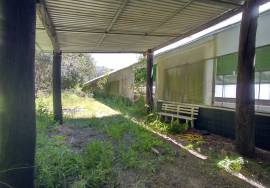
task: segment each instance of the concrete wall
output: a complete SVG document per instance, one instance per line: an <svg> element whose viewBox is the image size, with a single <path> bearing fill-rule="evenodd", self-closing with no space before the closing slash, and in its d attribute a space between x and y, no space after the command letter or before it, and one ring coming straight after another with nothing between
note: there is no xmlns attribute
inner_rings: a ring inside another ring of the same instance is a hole
<svg viewBox="0 0 270 188"><path fill-rule="evenodd" d="M92 80L85 84L83 90L88 91L90 91L96 93L101 93L105 95L112 96L119 96L127 98L131 100L132 102L134 99L134 75L133 66L129 66L129 67L119 70L112 72L107 75L102 76ZM101 90L98 86L100 84L97 84L103 80L107 80L106 84L104 84L104 89Z"/></svg>
<svg viewBox="0 0 270 188"><path fill-rule="evenodd" d="M121 96L127 98L128 98L133 101L134 95L134 73L133 68L131 65L130 67L122 69L113 73L108 76L108 81L106 89L108 94L116 96Z"/></svg>

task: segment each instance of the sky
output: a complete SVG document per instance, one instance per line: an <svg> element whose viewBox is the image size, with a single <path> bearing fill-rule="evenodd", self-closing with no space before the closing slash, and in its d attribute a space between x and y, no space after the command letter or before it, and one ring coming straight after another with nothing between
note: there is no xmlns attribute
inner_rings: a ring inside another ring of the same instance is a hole
<svg viewBox="0 0 270 188"><path fill-rule="evenodd" d="M114 70L123 68L135 63L137 63L138 59L141 55L142 54L126 53L94 53L90 55L94 58L94 59L98 67L99 66L103 66Z"/></svg>
<svg viewBox="0 0 270 188"><path fill-rule="evenodd" d="M102 53L103 54L97 53L95 54L91 54L95 61L98 66L104 66L108 68L116 70L116 69L120 69L128 66L137 62L139 57L142 55L138 54L126 54L124 53L120 54L116 53L112 54ZM170 50L189 43L211 32L216 31L222 28L227 26L238 22L241 21L242 14L240 13L230 18L211 27L195 34L180 40L154 52L154 55ZM270 9L270 2L260 6L259 12L261 13L266 11Z"/></svg>

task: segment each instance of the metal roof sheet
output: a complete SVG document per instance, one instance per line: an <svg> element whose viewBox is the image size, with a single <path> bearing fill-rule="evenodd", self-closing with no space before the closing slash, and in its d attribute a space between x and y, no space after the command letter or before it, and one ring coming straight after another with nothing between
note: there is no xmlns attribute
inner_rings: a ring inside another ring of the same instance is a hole
<svg viewBox="0 0 270 188"><path fill-rule="evenodd" d="M39 0L43 8L43 13L39 14L45 28L37 24L37 32L43 32L46 28L49 33L49 37L53 38L53 43L57 43L57 48L65 52L144 52L148 49L156 49L164 46L169 43L177 40L199 30L203 29L239 12L243 3L241 0ZM38 38L38 43L41 48L48 49L46 42L40 43Z"/></svg>

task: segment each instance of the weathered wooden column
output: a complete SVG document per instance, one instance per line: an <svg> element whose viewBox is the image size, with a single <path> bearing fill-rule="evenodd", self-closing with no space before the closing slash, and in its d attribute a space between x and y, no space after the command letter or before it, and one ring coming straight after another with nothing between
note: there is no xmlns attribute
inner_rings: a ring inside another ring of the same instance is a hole
<svg viewBox="0 0 270 188"><path fill-rule="evenodd" d="M61 125L63 122L62 109L61 90L61 70L62 52L60 51L54 51L53 54L53 76L52 74L53 80L53 106L54 116L54 120L60 123Z"/></svg>
<svg viewBox="0 0 270 188"><path fill-rule="evenodd" d="M0 187L25 187L30 188L34 187L34 169L35 139L36 133L35 126L35 107L34 84L34 68L35 46L35 16L36 18L35 6L36 0L1 0L0 5L1 9L0 14Z"/></svg>
<svg viewBox="0 0 270 188"><path fill-rule="evenodd" d="M153 52L150 48L147 52L147 74L146 91L146 98L147 108L147 112L150 113L153 111Z"/></svg>
<svg viewBox="0 0 270 188"><path fill-rule="evenodd" d="M254 120L255 114L254 81L254 60L255 52L256 32L257 28L258 8L258 0L250 0L245 2L242 18L240 34L239 50L238 63L237 86L236 97L236 146L240 154L251 157L254 155L255 135L255 124Z"/></svg>

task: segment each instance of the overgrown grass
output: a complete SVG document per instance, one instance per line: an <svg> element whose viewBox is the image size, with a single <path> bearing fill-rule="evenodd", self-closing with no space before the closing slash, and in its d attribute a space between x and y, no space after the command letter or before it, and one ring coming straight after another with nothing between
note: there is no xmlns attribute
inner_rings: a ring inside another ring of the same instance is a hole
<svg viewBox="0 0 270 188"><path fill-rule="evenodd" d="M134 103L133 103L127 99L122 97L110 97L100 96L96 96L96 99L116 110L120 111L121 113L125 115L134 117L139 118L143 118L147 115L145 105L144 98L142 97Z"/></svg>
<svg viewBox="0 0 270 188"><path fill-rule="evenodd" d="M132 104L122 99L114 101L109 99L103 99L116 109L125 113L121 115L114 110L88 97L80 97L73 94L68 94L64 93L63 98L64 108L72 108L77 106L85 108L87 110L81 114L83 118L77 117L66 117L65 121L70 124L80 127L90 127L109 137L106 141L95 140L90 142L80 151L75 151L67 144L65 135L57 135L59 125L52 120L50 104L51 96L37 98L37 143L36 164L37 168L36 172L36 186L49 188L60 187L72 187L76 188L85 187L116 187L115 177L118 175L117 169L128 170L132 170L142 174L146 174L145 179L155 172L160 162L170 159L175 155L171 146L158 138L131 120L134 116L143 118L144 114L144 106L141 104L135 104L135 109ZM96 108L100 110L99 115L106 115L103 117L97 117ZM159 156L152 150L160 151ZM89 118L85 118L87 114Z"/></svg>

